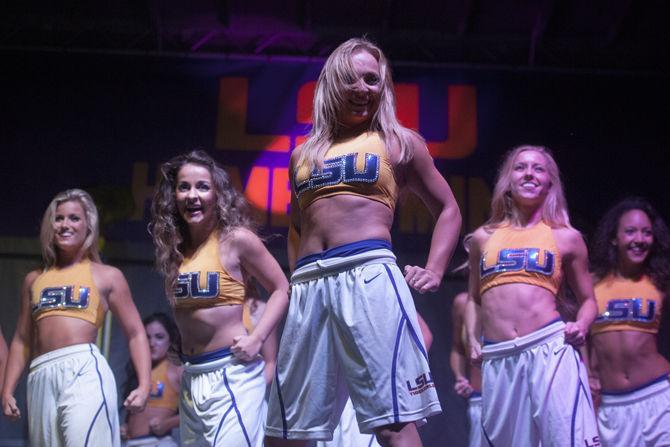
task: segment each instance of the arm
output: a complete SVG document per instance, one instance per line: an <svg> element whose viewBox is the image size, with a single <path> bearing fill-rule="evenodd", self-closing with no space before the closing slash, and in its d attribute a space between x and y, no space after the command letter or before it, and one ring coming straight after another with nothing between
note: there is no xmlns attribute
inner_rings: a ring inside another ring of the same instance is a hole
<svg viewBox="0 0 670 447"><path fill-rule="evenodd" d="M425 267L405 266L405 278L410 286L421 293L437 290L458 241L461 222L461 215L452 191L444 178L436 168L426 146L418 137L414 137L413 159L407 164L406 177L408 186L424 203L436 220L427 261Z"/></svg>
<svg viewBox="0 0 670 447"><path fill-rule="evenodd" d="M270 293L265 309L258 323L249 335L235 337L231 351L239 358L246 361L250 360L258 354L262 345L266 340L281 318L285 315L288 305L288 282L278 263L268 251L260 239L253 232L246 230L239 230L235 237L241 265L243 269L257 279L261 286Z"/></svg>
<svg viewBox="0 0 670 447"><path fill-rule="evenodd" d="M19 419L21 415L15 399L13 395L19 380L29 358L30 354L32 328L31 305L31 294L30 290L33 283L39 274L37 270L27 275L22 286L20 307L16 330L10 345L9 353L5 373L5 377L2 392L2 402L4 415L10 419L15 421Z"/></svg>
<svg viewBox="0 0 670 447"><path fill-rule="evenodd" d="M481 248L488 236L485 230L480 227L472 235L467 245L468 251L469 278L468 283L468 298L464 313L464 321L466 329L466 334L470 350L470 362L477 364L481 363L481 342L482 328L481 317L478 309L478 305L481 301L480 290L480 283L479 264L481 256Z"/></svg>
<svg viewBox="0 0 670 447"><path fill-rule="evenodd" d="M450 353L450 366L455 378L454 389L459 396L467 398L472 393L472 388L467 377L467 371L465 347L463 343L462 331L464 327L464 315L467 302L467 293L459 293L454 299L452 307L452 343Z"/></svg>
<svg viewBox="0 0 670 447"><path fill-rule="evenodd" d="M417 311L417 318L419 326L422 336L424 340L426 351L429 351L433 341L433 336L428 325L419 313Z"/></svg>
<svg viewBox="0 0 670 447"><path fill-rule="evenodd" d="M279 341L277 327L275 327L262 345L261 352L265 363L264 374L266 382L269 386L272 382L274 376L276 365Z"/></svg>
<svg viewBox="0 0 670 447"><path fill-rule="evenodd" d="M151 360L149 347L145 330L136 307L134 303L126 280L120 270L110 266L96 265L98 273L102 278L105 285L103 289L108 291L107 300L110 309L117 320L120 324L123 331L128 340L131 360L137 375L138 387L129 394L124 402L124 406L132 413L143 411L149 395L150 387Z"/></svg>
<svg viewBox="0 0 670 447"><path fill-rule="evenodd" d="M571 229L561 230L563 234L562 238L567 248L563 257L564 269L568 283L579 302L579 308L575 322L566 322L565 335L566 342L576 347L584 345L590 326L596 317L597 313L597 304L594 296L592 279L588 269L588 256L586 246L581 236L577 231Z"/></svg>
<svg viewBox="0 0 670 447"><path fill-rule="evenodd" d="M299 154L299 149L295 149L291 155L289 171L289 179L291 192L290 209L290 221L289 225L287 250L289 270L292 272L295 268L298 254L300 239L300 210L298 200L293 186L294 170L294 164Z"/></svg>
<svg viewBox="0 0 670 447"><path fill-rule="evenodd" d="M0 326L0 388L4 382L4 376L8 353L8 348L6 342L2 333L2 329Z"/></svg>
<svg viewBox="0 0 670 447"><path fill-rule="evenodd" d="M596 409L600 404L600 399L601 387L599 379L597 355L595 351L596 349L592 341L589 336L586 346L580 349L585 364L587 368L589 384L593 399Z"/></svg>

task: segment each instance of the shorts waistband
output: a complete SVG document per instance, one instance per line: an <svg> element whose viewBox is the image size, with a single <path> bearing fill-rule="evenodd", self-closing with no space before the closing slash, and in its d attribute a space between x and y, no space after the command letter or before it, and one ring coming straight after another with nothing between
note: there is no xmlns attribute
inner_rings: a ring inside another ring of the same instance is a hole
<svg viewBox="0 0 670 447"><path fill-rule="evenodd" d="M355 254L345 257L335 257L311 262L295 270L291 277L291 283L305 282L314 279L328 275L334 275L341 272L370 263L389 262L394 263L396 258L391 250L383 248L381 249L375 249Z"/></svg>
<svg viewBox="0 0 670 447"><path fill-rule="evenodd" d="M37 357L32 360L30 364L30 369L33 370L40 367L45 366L50 363L56 362L79 353L90 352L100 355L97 345L90 343L84 343L82 344L77 344L53 350Z"/></svg>
<svg viewBox="0 0 670 447"><path fill-rule="evenodd" d="M482 401L482 397L481 393L477 392L472 392L468 399L468 404L471 405L480 405Z"/></svg>
<svg viewBox="0 0 670 447"><path fill-rule="evenodd" d="M565 324L563 321L556 321L529 334L509 340L486 345L482 349L482 356L484 360L503 357L514 354L545 343L550 339L563 335Z"/></svg>
<svg viewBox="0 0 670 447"><path fill-rule="evenodd" d="M383 249L392 250L391 243L385 240L379 239L367 239L346 244L328 249L322 252L307 255L297 260L296 265L296 270L312 262L339 257L347 257L367 252L372 250Z"/></svg>
<svg viewBox="0 0 670 447"><path fill-rule="evenodd" d="M232 353L229 347L225 347L220 349L212 351L205 352L198 354L190 356L185 355L181 355L181 359L184 364L197 365L214 361L230 356Z"/></svg>
<svg viewBox="0 0 670 447"><path fill-rule="evenodd" d="M642 386L629 391L619 392L601 392L601 401L603 406L608 405L620 405L629 404L639 400L643 400L651 396L665 391L670 389L670 380L667 373L657 378Z"/></svg>
<svg viewBox="0 0 670 447"><path fill-rule="evenodd" d="M171 435L167 435L160 437L153 435L146 435L135 438L129 439L125 442L125 447L136 447L148 445L154 445L162 441L165 441L169 439L172 439Z"/></svg>

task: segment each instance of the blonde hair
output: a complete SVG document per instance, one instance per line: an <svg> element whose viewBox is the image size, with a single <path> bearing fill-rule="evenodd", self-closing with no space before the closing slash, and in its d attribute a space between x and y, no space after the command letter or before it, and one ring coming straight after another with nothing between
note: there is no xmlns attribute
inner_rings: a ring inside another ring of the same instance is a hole
<svg viewBox="0 0 670 447"><path fill-rule="evenodd" d="M336 138L340 129L338 114L345 102L344 92L350 87L352 79L356 79L352 58L356 52L364 51L373 56L378 62L380 71L380 95L378 108L370 119L368 130L378 132L385 143L388 152L391 142L398 142L400 149L400 163L407 163L412 157L412 137L424 140L417 133L401 125L396 116L395 97L391 72L388 62L380 48L365 38L352 38L338 46L327 59L318 79L314 97L312 118L313 126L301 150L297 166L306 165L310 170L322 167L325 154Z"/></svg>
<svg viewBox="0 0 670 447"><path fill-rule="evenodd" d="M56 211L58 206L63 203L70 201L76 201L80 203L85 213L87 231L87 235L83 244L83 248L85 257L96 262L101 262L98 250L99 228L99 218L97 209L91 197L86 191L79 189L70 189L59 193L54 197L48 206L44 214L41 225L40 237L43 261L46 270L56 264L58 254L54 239L55 232L54 227Z"/></svg>
<svg viewBox="0 0 670 447"><path fill-rule="evenodd" d="M497 175L491 202L491 215L489 219L484 225L485 229L497 228L508 224L521 225L521 219L519 211L511 194L512 182L512 176L514 169L514 161L521 152L532 151L542 154L546 161L546 167L551 183L549 190L542 206L542 220L551 227L571 227L567 206L558 166L550 150L544 146L522 145L513 148L506 154Z"/></svg>

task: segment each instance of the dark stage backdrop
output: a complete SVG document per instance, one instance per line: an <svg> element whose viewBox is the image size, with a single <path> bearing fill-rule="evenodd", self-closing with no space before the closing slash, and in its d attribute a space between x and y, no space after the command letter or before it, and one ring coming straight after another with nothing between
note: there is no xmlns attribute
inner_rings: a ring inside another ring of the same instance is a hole
<svg viewBox="0 0 670 447"><path fill-rule="evenodd" d="M0 293L2 329L9 340L16 322L20 282L29 269L40 265L36 238L42 213L55 192L79 186L91 191L101 211L105 260L124 269L142 314L166 307L159 276L152 269L152 247L147 231L148 209L160 163L178 153L195 148L206 150L224 165L255 208L272 251L285 267L285 238L289 208L287 165L291 149L301 142L308 129L314 85L323 60L248 58L196 58L137 55L6 51L0 54L3 61L1 122L2 174L8 188L2 202L4 211L0 224L0 277L5 285ZM615 200L627 194L647 195L668 218L670 206L665 198L668 142L668 77L631 73L581 73L424 66L396 64L394 68L400 120L425 136L438 168L450 182L463 212L465 234L486 220L492 180L504 150L521 143L546 145L553 149L561 168L575 226L589 236L600 214ZM453 379L448 367L451 297L464 287L462 279L450 276L438 293L417 297L417 305L436 336L430 362L446 414L433 419L421 431L426 445L463 445L466 434L464 404L452 391ZM415 197L404 197L398 211L393 237L400 264L425 262L433 220ZM127 355L124 337L115 330L111 362L120 383ZM20 438L22 427L4 421L0 421L0 440ZM17 394L23 403L24 385ZM464 259L460 250L454 265Z"/></svg>

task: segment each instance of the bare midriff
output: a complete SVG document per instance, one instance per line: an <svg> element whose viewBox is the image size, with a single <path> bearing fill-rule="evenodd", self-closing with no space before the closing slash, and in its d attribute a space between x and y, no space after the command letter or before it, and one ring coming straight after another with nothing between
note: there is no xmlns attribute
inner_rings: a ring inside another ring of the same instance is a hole
<svg viewBox="0 0 670 447"><path fill-rule="evenodd" d="M481 297L482 332L484 337L487 341L496 342L504 341L527 335L561 317L556 307L556 300L554 294L545 288L521 283L512 283L497 286L485 291Z"/></svg>
<svg viewBox="0 0 670 447"><path fill-rule="evenodd" d="M300 244L298 254L299 258L308 255L321 252L325 250L358 241L370 239L379 239L391 241L390 229L393 222L393 212L389 207L377 201L358 196L341 194L316 200L301 212Z"/></svg>
<svg viewBox="0 0 670 447"><path fill-rule="evenodd" d="M142 412L133 414L128 418L127 427L127 435L129 439L137 438L143 436L152 435L150 427L150 421L155 418L161 419L165 419L176 414L176 411L167 408L153 407L147 406Z"/></svg>
<svg viewBox="0 0 670 447"><path fill-rule="evenodd" d="M606 331L592 336L591 341L595 349L595 353L597 357L598 375L602 392L619 392L628 391L647 384L655 379L670 373L670 363L657 351L657 338L655 334L646 333L638 331Z"/></svg>
<svg viewBox="0 0 670 447"><path fill-rule="evenodd" d="M89 343L94 343L97 338L98 329L95 325L85 320L72 317L54 315L43 317L35 322L36 332L35 344L36 355L41 355L62 348L78 344Z"/></svg>
<svg viewBox="0 0 670 447"><path fill-rule="evenodd" d="M243 305L225 305L206 308L186 307L175 309L175 316L182 338L182 353L189 356L217 350L231 346L234 342L234 337L247 334L242 321Z"/></svg>

